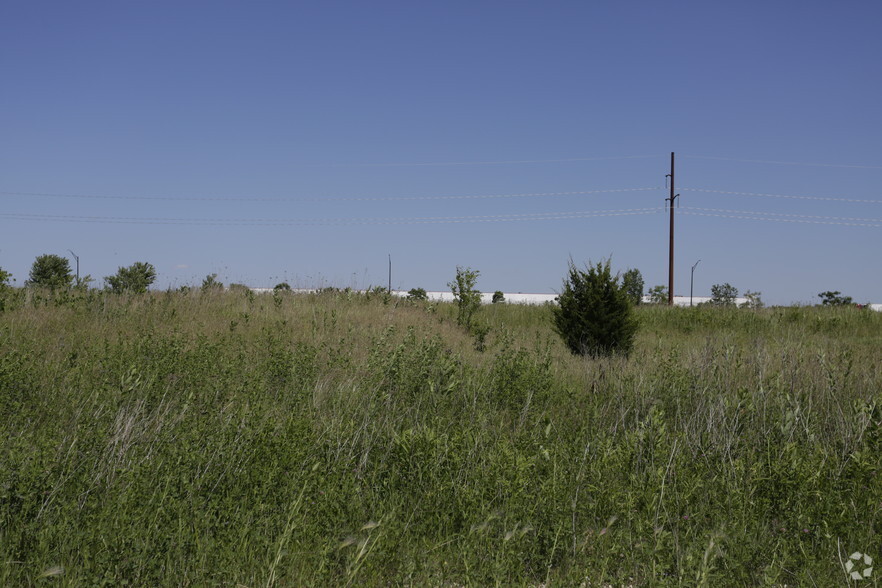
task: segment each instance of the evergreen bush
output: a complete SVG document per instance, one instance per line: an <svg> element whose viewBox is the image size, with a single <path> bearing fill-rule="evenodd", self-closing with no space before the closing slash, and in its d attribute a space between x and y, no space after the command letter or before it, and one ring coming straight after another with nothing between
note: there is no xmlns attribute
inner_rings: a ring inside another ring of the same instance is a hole
<svg viewBox="0 0 882 588"><path fill-rule="evenodd" d="M573 354L596 357L618 354L628 355L632 348L638 324L635 317L631 300L617 275L612 275L609 261L586 266L586 271L579 270L571 260L569 264L569 274L563 285L563 290L558 297L559 305L553 308L553 320L555 328Z"/></svg>

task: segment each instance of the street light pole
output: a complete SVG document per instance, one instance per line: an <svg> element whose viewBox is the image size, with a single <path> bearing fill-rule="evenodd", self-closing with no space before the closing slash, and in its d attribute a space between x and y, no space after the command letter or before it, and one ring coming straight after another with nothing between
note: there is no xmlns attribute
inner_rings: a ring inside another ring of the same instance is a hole
<svg viewBox="0 0 882 588"><path fill-rule="evenodd" d="M80 283L79 262L79 258L72 250L68 249L68 250L76 260L76 271L77 285L78 287Z"/></svg>
<svg viewBox="0 0 882 588"><path fill-rule="evenodd" d="M700 262L700 258L692 267L691 273L690 284L690 307L692 307L693 292L694 274L695 269Z"/></svg>

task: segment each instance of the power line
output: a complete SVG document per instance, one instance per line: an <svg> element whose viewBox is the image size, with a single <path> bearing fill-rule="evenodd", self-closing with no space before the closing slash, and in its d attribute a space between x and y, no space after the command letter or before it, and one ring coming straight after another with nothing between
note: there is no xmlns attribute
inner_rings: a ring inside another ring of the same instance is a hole
<svg viewBox="0 0 882 588"><path fill-rule="evenodd" d="M514 160L482 161L457 161L435 162L401 162L379 163L341 163L319 164L303 164L312 167L418 167L441 166L469 166L492 165L523 164L562 163L619 160L655 158L661 155L632 155L628 156L620 156L550 159Z"/></svg>
<svg viewBox="0 0 882 588"><path fill-rule="evenodd" d="M877 224L871 219L866 219L871 222L839 222L831 220L813 220L809 218L801 218L762 216L757 215L757 213L741 214L727 214L687 210L681 209L682 214L698 216L714 217L745 220L753 220L794 223L828 225L857 226L876 228L882 228L882 223Z"/></svg>
<svg viewBox="0 0 882 588"><path fill-rule="evenodd" d="M561 220L602 217L652 214L660 212L660 207L610 210L488 215L433 217L378 217L372 218L362 217L340 218L290 219L235 219L191 218L141 217L114 217L58 215L3 213L0 218L45 222L73 222L127 224L211 225L236 226L311 225L367 225L390 224L432 224Z"/></svg>
<svg viewBox="0 0 882 588"><path fill-rule="evenodd" d="M767 160L747 159L723 157L695 155L684 155L684 157L695 159L699 159L740 162L781 165L822 167L841 168L870 169L882 169L882 165L837 164L800 162L787 161Z"/></svg>
<svg viewBox="0 0 882 588"><path fill-rule="evenodd" d="M757 215L763 216L786 217L843 221L855 221L877 223L882 224L882 219L855 217L840 217L832 216L810 215L757 211L750 211L723 209L714 209L688 206L683 208L685 210L695 210L702 211Z"/></svg>
<svg viewBox="0 0 882 588"><path fill-rule="evenodd" d="M291 197L285 198L263 197L202 197L184 196L180 197L162 196L132 196L85 194L0 191L0 195L78 199L146 200L169 201L200 201L263 202L334 202L357 201L417 201L440 200L492 199L515 198L550 197L564 196L647 191L660 190L660 187L643 187L639 188L622 188L572 191L525 193L462 195L395 196L369 197L333 197L329 198L313 197Z"/></svg>
<svg viewBox="0 0 882 588"><path fill-rule="evenodd" d="M831 197L827 197L803 195L790 195L771 193L744 192L697 188L680 188L685 191L720 194L739 195L743 196L766 197L789 199L795 199L821 201L845 202L856 203L882 204L882 200Z"/></svg>

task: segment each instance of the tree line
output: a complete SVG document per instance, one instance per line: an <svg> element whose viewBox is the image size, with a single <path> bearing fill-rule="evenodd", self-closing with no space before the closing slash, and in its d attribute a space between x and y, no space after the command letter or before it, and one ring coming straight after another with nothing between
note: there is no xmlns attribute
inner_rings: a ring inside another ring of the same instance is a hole
<svg viewBox="0 0 882 588"><path fill-rule="evenodd" d="M620 298L633 306L643 304L645 291L650 304L666 304L668 299L668 287L658 285L645 290L645 282L639 269L632 268L613 276L608 262L587 266L585 271L577 269L570 260L569 272L558 300L562 307L572 301L578 307L611 305L613 298ZM82 277L73 274L68 258L53 254L44 254L37 257L31 267L25 286L53 290L77 288L88 289L95 280L89 275ZM104 277L105 289L116 293L145 293L156 280L157 272L151 263L138 261L129 266L120 266L115 274ZM471 330L471 318L480 303L480 292L474 288L479 271L458 266L455 281L449 284L459 307L459 321ZM711 299L699 305L727 307L736 306L739 290L728 283L711 285ZM856 304L852 298L832 289L818 294L822 306L851 306ZM745 302L740 307L756 309L764 307L761 292L744 291ZM200 289L207 291L223 289L225 285L217 279L217 274L208 274L203 281ZM407 297L416 301L427 299L426 291L421 288L412 288ZM7 287L13 275L0 268L0 287ZM492 297L493 304L505 302L504 294L497 290ZM276 291L291 289L284 281L275 287Z"/></svg>

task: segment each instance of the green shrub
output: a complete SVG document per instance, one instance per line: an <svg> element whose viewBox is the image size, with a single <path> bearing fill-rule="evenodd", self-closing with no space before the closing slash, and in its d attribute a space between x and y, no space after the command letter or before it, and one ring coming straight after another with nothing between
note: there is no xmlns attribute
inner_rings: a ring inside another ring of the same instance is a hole
<svg viewBox="0 0 882 588"><path fill-rule="evenodd" d="M105 277L105 281L112 292L118 293L127 292L138 294L146 292L151 284L155 281L156 275L156 270L152 264L143 262L137 262L128 267L119 267L115 275Z"/></svg>
<svg viewBox="0 0 882 588"><path fill-rule="evenodd" d="M738 295L738 289L728 283L716 284L711 287L712 298L709 302L710 305L715 306L733 306Z"/></svg>
<svg viewBox="0 0 882 588"><path fill-rule="evenodd" d="M645 282L639 269L634 268L626 271L622 276L622 285L634 305L639 305L642 301L643 293Z"/></svg>
<svg viewBox="0 0 882 588"><path fill-rule="evenodd" d="M826 291L818 294L818 295L822 300L822 305L827 306L845 306L853 304L853 299L849 296L843 296L840 291Z"/></svg>
<svg viewBox="0 0 882 588"><path fill-rule="evenodd" d="M8 285L9 280L12 276L12 274L0 268L0 289Z"/></svg>
<svg viewBox="0 0 882 588"><path fill-rule="evenodd" d="M218 274L214 273L206 276L203 281L201 287L202 291L206 292L223 290L224 284L216 279Z"/></svg>
<svg viewBox="0 0 882 588"><path fill-rule="evenodd" d="M619 276L611 274L610 265L608 261L587 266L585 271L580 270L570 261L568 279L564 280L563 289L558 298L559 305L553 309L554 326L572 353L594 357L621 354L627 355L631 351L637 327L631 302L625 289L619 282Z"/></svg>
<svg viewBox="0 0 882 588"><path fill-rule="evenodd" d="M650 298L650 303L659 305L668 303L668 288L663 285L656 285L649 289L648 294Z"/></svg>
<svg viewBox="0 0 882 588"><path fill-rule="evenodd" d="M66 258L52 254L44 254L36 258L30 271L29 278L25 285L48 288L54 290L60 288L70 288L74 278L71 273L68 260Z"/></svg>
<svg viewBox="0 0 882 588"><path fill-rule="evenodd" d="M469 268L463 268L457 265L455 281L448 283L448 285L451 289L457 306L457 323L467 329L470 329L473 315L480 308L481 298L481 292L474 287L480 272Z"/></svg>

